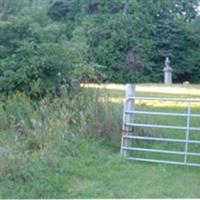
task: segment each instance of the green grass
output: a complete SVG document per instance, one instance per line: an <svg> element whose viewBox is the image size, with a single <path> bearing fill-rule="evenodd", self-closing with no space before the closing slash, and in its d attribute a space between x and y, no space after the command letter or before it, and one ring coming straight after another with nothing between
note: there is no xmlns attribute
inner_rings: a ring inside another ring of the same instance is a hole
<svg viewBox="0 0 200 200"><path fill-rule="evenodd" d="M1 187L0 194L1 198L86 198L128 198L163 197L174 198L178 197L187 198L199 197L200 193L199 189L200 185L199 173L199 169L195 168L153 164L129 162L120 158L117 153L111 151L102 144L92 140L93 139L76 138L72 145L63 144L62 148L49 153L31 161L25 165L22 161L18 165L15 161L15 166L8 166L12 168L6 170L16 170L7 177L1 177ZM70 147L70 154L68 149Z"/></svg>
<svg viewBox="0 0 200 200"><path fill-rule="evenodd" d="M200 198L200 168L178 166L174 165L157 164L136 162L130 162L120 156L120 134L123 104L119 101L114 103L109 99L118 98L123 98L124 92L120 90L107 90L101 89L97 92L93 94L93 89L86 89L86 94L93 97L94 101L87 97L78 97L77 100L69 102L57 99L54 103L43 102L39 109L28 104L29 100L22 98L24 103L19 105L17 98L9 100L6 106L6 110L2 111L0 117L2 122L10 122L6 125L0 122L0 147L3 147L6 152L0 153L0 198L149 198ZM174 119L150 118L140 116L137 120L140 122L146 120L146 122L174 123L181 124L185 121ZM139 134L161 134L162 137L168 134L172 137L181 137L182 133L174 132L169 133L153 131L148 132L139 130ZM24 131L16 129L16 123L23 118L25 122L24 133L28 134L21 138L18 134ZM185 112L184 108L171 107L168 109ZM146 144L149 148L153 146L163 148L161 144ZM139 109L148 109L151 107L144 105L139 105ZM183 148L175 146L174 147L164 144L164 148ZM166 108L157 107L152 109L160 111ZM140 91L137 95L150 95ZM102 97L105 98L103 103L98 100ZM198 120L192 123L199 125ZM195 112L200 111L196 107ZM138 143L138 145L144 145L144 143ZM77 108L73 109L76 104ZM10 115L14 116L10 119Z"/></svg>

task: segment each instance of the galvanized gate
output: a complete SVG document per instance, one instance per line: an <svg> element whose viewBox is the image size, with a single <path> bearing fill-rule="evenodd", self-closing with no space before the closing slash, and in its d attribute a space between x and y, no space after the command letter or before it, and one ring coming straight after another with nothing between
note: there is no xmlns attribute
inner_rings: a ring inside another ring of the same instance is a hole
<svg viewBox="0 0 200 200"><path fill-rule="evenodd" d="M192 105L195 103L200 103L199 99L170 98L150 97L139 97L135 96L135 90L133 85L128 84L127 86L125 104L124 102L123 124L122 133L121 150L121 154L129 159L129 160L150 162L183 165L200 167L200 137L197 137L195 135L200 136L200 124L193 126L191 124L191 118L200 118L200 114L196 113L192 113ZM184 113L177 112L173 112L145 110L141 110L135 109L136 100L139 101L143 100L144 101L177 102L184 102L187 106L187 111ZM180 117L185 119L185 125L181 126L173 125L168 125L152 123L139 123L135 121L136 115L155 116L176 117ZM156 134L152 135L145 135L136 134L136 128L154 129L152 131L159 129L179 131L183 131L183 138L175 138L175 136L169 137L157 136ZM144 141L147 142L155 142L160 143L159 146L162 146L163 142L168 144L170 143L183 145L183 149L181 150L162 149L153 147L154 148L146 148L142 146ZM168 157L175 155L181 158L177 160L163 159L157 159L151 158L150 154L159 154L160 158L163 155L168 155ZM132 154L136 152L141 152L146 153L145 157L132 155ZM189 150L190 145L195 145L195 152ZM190 139L190 132L192 131L196 133L192 133L195 139ZM136 143L141 145L137 147Z"/></svg>

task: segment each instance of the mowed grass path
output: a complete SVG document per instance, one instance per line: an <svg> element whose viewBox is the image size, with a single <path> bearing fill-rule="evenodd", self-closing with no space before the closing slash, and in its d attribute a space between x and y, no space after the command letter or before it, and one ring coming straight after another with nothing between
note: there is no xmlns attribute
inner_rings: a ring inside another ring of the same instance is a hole
<svg viewBox="0 0 200 200"><path fill-rule="evenodd" d="M34 156L31 162L25 165L22 163L17 167L12 168L8 162L8 169L5 173L0 175L0 198L200 198L200 168L178 166L174 165L157 164L137 162L130 162L120 156L120 142L119 133L112 133L117 138L115 142L108 140L106 143L95 139L87 138L84 135L73 139L71 142L65 141L46 155ZM113 118L112 120L122 118L122 113L124 93L123 86L121 90L117 88L111 89L100 89L100 95L106 107L109 102L108 112ZM138 95L154 96L155 93L139 91ZM163 93L157 93L158 96L167 96ZM22 177L27 178L27 180L20 179ZM184 93L180 96L187 96ZM198 86L193 87L198 90ZM191 97L196 97L194 93Z"/></svg>
<svg viewBox="0 0 200 200"><path fill-rule="evenodd" d="M137 163L128 163L120 161L118 162L112 162L101 164L98 166L88 166L87 170L84 175L90 175L90 178L80 178L74 177L73 183L73 188L70 197L81 198L198 198L200 195L199 187L200 188L200 173L198 169L173 166L151 164Z"/></svg>

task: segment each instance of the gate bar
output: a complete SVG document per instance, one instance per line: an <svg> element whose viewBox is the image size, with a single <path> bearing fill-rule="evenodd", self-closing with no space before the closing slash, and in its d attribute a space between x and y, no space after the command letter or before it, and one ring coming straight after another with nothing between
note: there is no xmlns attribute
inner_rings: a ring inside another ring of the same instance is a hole
<svg viewBox="0 0 200 200"><path fill-rule="evenodd" d="M183 139L179 139L163 138L152 137L136 136L127 136L129 135L125 136L127 135L123 136L124 138L131 139L146 140L152 141L171 142L184 143L187 141ZM200 141L192 140L188 140L188 143L195 144L200 144Z"/></svg>
<svg viewBox="0 0 200 200"><path fill-rule="evenodd" d="M133 123L125 123L126 126L140 127L155 128L162 128L171 129L186 130L188 129L187 127L178 126L162 125L147 124ZM189 127L189 129L189 130L200 131L200 128L194 127Z"/></svg>
<svg viewBox="0 0 200 200"><path fill-rule="evenodd" d="M138 151L145 152L160 153L170 154L179 155L185 155L185 152L175 151L162 150L158 149L148 149L144 148L130 147L124 147L123 145L122 149L130 151ZM200 153L190 152L188 152L187 155L194 156L200 156Z"/></svg>
<svg viewBox="0 0 200 200"><path fill-rule="evenodd" d="M127 159L131 161L135 161L150 162L155 163L168 164L172 164L184 166L200 167L200 164L194 163L189 163L179 162L164 160L151 159L139 158L130 157Z"/></svg>
<svg viewBox="0 0 200 200"><path fill-rule="evenodd" d="M143 114L152 115L156 115L171 116L178 116L187 117L188 115L189 114L181 113L176 113L162 112L156 112L142 111L126 111L127 114ZM200 117L200 114L190 114L191 117Z"/></svg>
<svg viewBox="0 0 200 200"><path fill-rule="evenodd" d="M126 99L126 101L135 100L154 100L169 101L173 101L184 102L188 103L186 102L200 103L200 99L191 99L175 98L171 98L155 97L139 97L133 96L135 97L130 97Z"/></svg>

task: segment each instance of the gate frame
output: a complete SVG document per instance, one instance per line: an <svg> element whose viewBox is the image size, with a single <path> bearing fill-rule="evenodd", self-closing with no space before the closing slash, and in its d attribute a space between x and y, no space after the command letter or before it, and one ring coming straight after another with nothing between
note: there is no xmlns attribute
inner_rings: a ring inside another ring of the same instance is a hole
<svg viewBox="0 0 200 200"><path fill-rule="evenodd" d="M126 95L124 103L123 120L122 132L121 145L121 155L129 158L127 160L140 161L150 162L157 163L161 163L181 165L190 166L200 167L200 163L194 163L188 162L188 156L196 156L200 157L200 153L193 152L189 152L188 149L189 144L200 144L200 140L190 140L189 138L190 130L200 131L200 127L191 127L190 124L191 117L199 117L200 119L200 114L191 114L191 104L196 102L200 104L200 99L178 98L173 98L151 97L137 97L135 94L135 86L132 84L126 84ZM135 108L135 100L154 100L167 101L184 102L188 104L187 109L187 113L169 112L163 112L141 111L137 111L133 108ZM144 114L148 115L167 116L172 116L187 117L187 121L186 126L174 126L168 125L148 124L134 123L134 114ZM185 130L185 139L162 138L160 137L134 136L134 127L158 128L164 129L168 129ZM160 149L150 149L134 147L130 147L130 140L137 139L145 141L154 141L167 142L180 143L185 144L185 151L158 150ZM185 156L183 162L179 162L167 160L163 160L146 158L132 157L128 157L128 151L132 151L149 152L166 154L181 155Z"/></svg>

